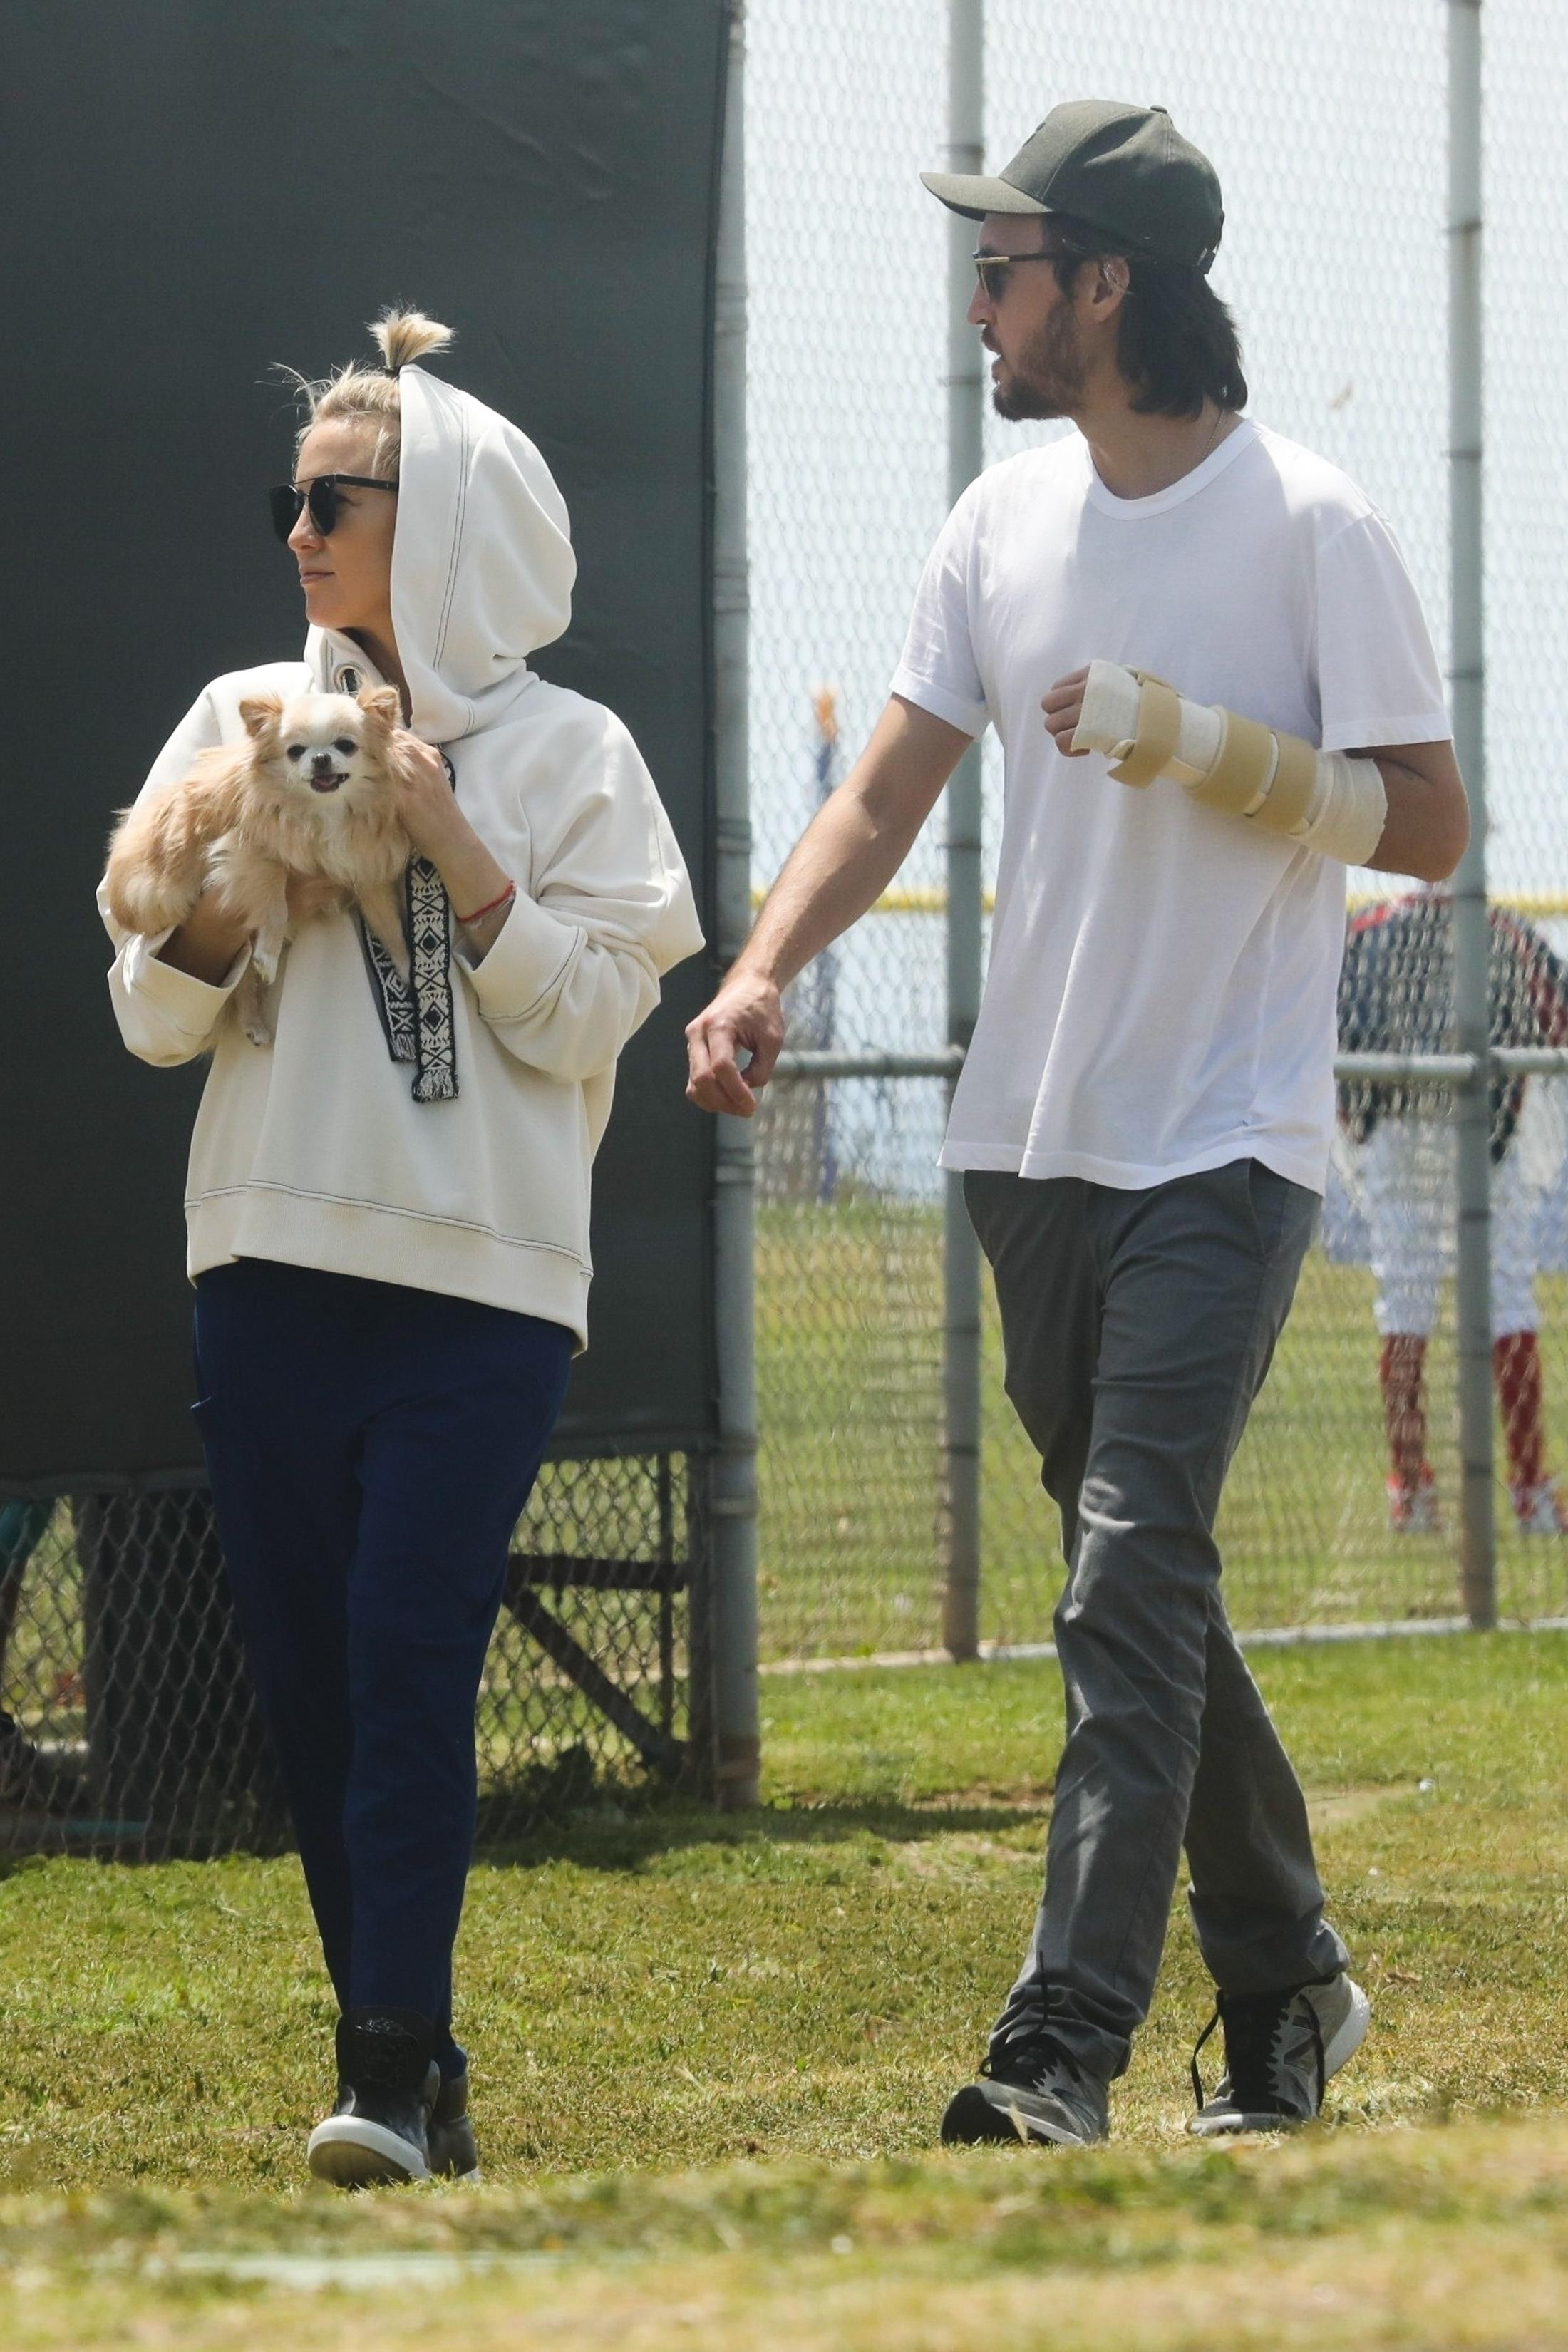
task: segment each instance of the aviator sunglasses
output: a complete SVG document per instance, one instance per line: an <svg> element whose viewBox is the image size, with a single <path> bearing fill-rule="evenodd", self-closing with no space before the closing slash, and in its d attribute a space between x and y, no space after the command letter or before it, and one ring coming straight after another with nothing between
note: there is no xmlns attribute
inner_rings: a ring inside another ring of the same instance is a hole
<svg viewBox="0 0 1568 2352"><path fill-rule="evenodd" d="M279 539L286 544L307 503L316 532L324 539L333 532L338 518L338 491L341 487L384 488L395 493L398 481L338 473L316 477L306 488L289 482L274 487L268 492L273 524Z"/></svg>

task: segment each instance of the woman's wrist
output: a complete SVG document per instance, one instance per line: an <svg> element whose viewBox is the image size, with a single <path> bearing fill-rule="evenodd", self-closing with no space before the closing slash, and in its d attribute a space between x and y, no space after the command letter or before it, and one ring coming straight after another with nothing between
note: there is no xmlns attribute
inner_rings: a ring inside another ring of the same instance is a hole
<svg viewBox="0 0 1568 2352"><path fill-rule="evenodd" d="M474 964L482 960L507 919L516 890L514 879L476 835L459 812L454 811L459 821L462 835L449 845L432 845L424 852L437 867L455 919L462 929L468 960Z"/></svg>
<svg viewBox="0 0 1568 2352"><path fill-rule="evenodd" d="M453 910L486 908L506 892L513 878L470 830L467 841L427 852L438 873Z"/></svg>
<svg viewBox="0 0 1568 2352"><path fill-rule="evenodd" d="M507 910L517 895L515 883L509 879L504 887L495 898L478 908L465 913L454 909L455 918L461 928L471 929L488 917L503 913Z"/></svg>
<svg viewBox="0 0 1568 2352"><path fill-rule="evenodd" d="M429 824L408 828L415 853L426 856L444 873L448 864L456 864L477 855L483 856L489 854L449 790L445 803L438 804L438 813Z"/></svg>

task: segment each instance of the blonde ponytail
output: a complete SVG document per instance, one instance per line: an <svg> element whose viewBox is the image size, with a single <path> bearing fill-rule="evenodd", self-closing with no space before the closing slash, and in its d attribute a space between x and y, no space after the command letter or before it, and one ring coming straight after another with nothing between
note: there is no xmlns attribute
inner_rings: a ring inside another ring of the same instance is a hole
<svg viewBox="0 0 1568 2352"><path fill-rule="evenodd" d="M449 347L454 338L451 331L419 310L389 306L369 331L382 352L386 371L394 376L405 365Z"/></svg>
<svg viewBox="0 0 1568 2352"><path fill-rule="evenodd" d="M300 445L317 423L364 419L377 427L373 469L377 476L395 478L400 451L401 423L398 376L402 368L452 344L453 331L417 310L391 304L369 330L384 358L382 370L352 362L323 379L313 382L288 370L308 410L297 438Z"/></svg>

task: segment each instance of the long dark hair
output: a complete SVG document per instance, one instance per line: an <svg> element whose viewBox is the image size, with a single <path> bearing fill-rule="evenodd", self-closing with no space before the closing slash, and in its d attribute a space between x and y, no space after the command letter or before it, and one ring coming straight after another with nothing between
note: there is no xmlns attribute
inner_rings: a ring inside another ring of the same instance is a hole
<svg viewBox="0 0 1568 2352"><path fill-rule="evenodd" d="M1241 410L1249 396L1236 325L1230 310L1196 268L1130 250L1088 223L1053 215L1045 226L1049 247L1057 253L1056 276L1062 291L1070 297L1083 263L1114 256L1126 259L1131 281L1119 315L1117 359L1121 374L1135 389L1134 412L1194 418L1207 398L1225 410Z"/></svg>

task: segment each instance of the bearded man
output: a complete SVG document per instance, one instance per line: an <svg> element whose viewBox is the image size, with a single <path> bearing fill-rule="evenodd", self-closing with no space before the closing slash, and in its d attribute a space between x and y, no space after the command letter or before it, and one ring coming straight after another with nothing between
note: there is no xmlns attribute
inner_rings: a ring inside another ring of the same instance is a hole
<svg viewBox="0 0 1568 2352"><path fill-rule="evenodd" d="M1326 1911L1300 1785L1226 1622L1213 1528L1224 1478L1287 1315L1326 1178L1347 865L1441 879L1463 855L1468 821L1436 664L1412 584L1384 518L1336 467L1250 420L1235 325L1206 280L1224 222L1215 172L1161 110L1092 100L1056 107L998 177L924 175L942 204L980 222L973 304L1004 417L1068 419L1077 430L985 471L959 499L926 565L890 698L859 761L801 839L719 994L689 1030L691 1098L711 1110L749 1115L782 1045L780 989L886 888L968 743L994 724L1005 750L1005 807L988 979L944 1144L997 1284L1008 1387L1060 1513L1068 1576L1055 1626L1068 1708L1037 1922L981 2071L947 2105L943 2139L1086 2143L1106 2136L1109 2094L1151 2000L1184 1844L1195 1936L1216 1984L1226 2073L1192 2121L1200 2135L1272 2129L1318 2114L1326 2081L1362 2042L1370 2012Z"/></svg>

